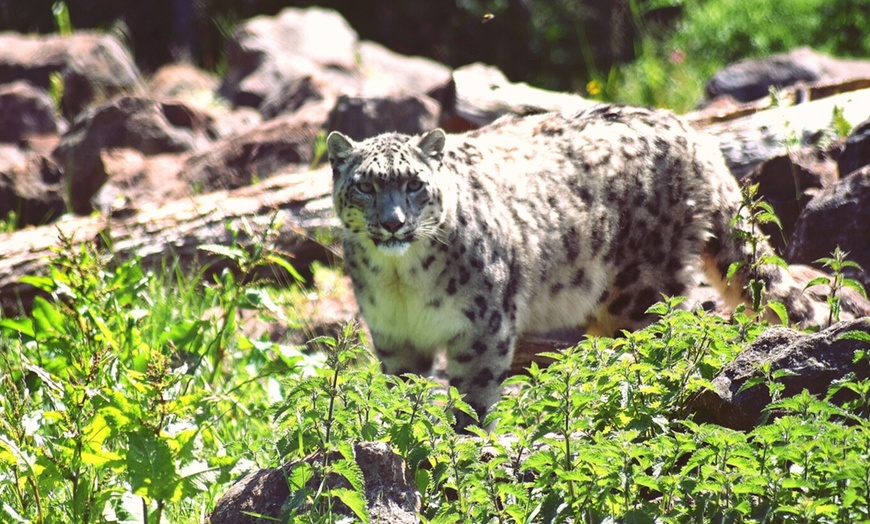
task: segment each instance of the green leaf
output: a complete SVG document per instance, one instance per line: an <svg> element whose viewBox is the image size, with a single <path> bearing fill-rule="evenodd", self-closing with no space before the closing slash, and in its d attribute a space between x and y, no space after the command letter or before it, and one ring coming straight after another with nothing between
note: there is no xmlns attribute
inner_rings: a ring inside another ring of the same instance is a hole
<svg viewBox="0 0 870 524"><path fill-rule="evenodd" d="M733 262L729 267L725 277L725 281L728 282L732 279L736 272L747 264L744 262Z"/></svg>
<svg viewBox="0 0 870 524"><path fill-rule="evenodd" d="M127 476L133 493L154 500L175 500L177 488L180 478L176 471L174 459L167 442L156 435L150 429L143 427L128 434L127 471Z"/></svg>
<svg viewBox="0 0 870 524"><path fill-rule="evenodd" d="M838 336L837 340L853 340L866 342L870 342L870 333L858 330L853 330L842 334Z"/></svg>
<svg viewBox="0 0 870 524"><path fill-rule="evenodd" d="M816 277L805 284L804 290L817 285L830 285L830 279L827 277Z"/></svg>
<svg viewBox="0 0 870 524"><path fill-rule="evenodd" d="M854 279L848 278L844 278L842 283L844 287L848 287L854 290L866 299L867 297L866 291L862 283Z"/></svg>
<svg viewBox="0 0 870 524"><path fill-rule="evenodd" d="M369 523L369 515L367 509L366 501L364 497L360 492L343 488L337 488L332 490L331 489L331 494L338 497L341 501L351 509L359 520L365 524Z"/></svg>
<svg viewBox="0 0 870 524"><path fill-rule="evenodd" d="M304 283L305 281L304 277L284 258L273 253L271 253L266 256L266 260L282 268L290 274L297 283Z"/></svg>
<svg viewBox="0 0 870 524"><path fill-rule="evenodd" d="M14 319L16 318L4 318L0 320L0 328L12 331L15 335L19 334L34 339L34 329L32 320L29 318Z"/></svg>
<svg viewBox="0 0 870 524"><path fill-rule="evenodd" d="M767 307L773 311L777 316L781 324L785 326L788 325L788 315L786 307L782 303L775 301L771 301L767 303Z"/></svg>
<svg viewBox="0 0 870 524"><path fill-rule="evenodd" d="M249 258L249 254L243 248L232 246L226 246L215 244L206 244L197 247L197 249L232 260L238 263L247 262Z"/></svg>

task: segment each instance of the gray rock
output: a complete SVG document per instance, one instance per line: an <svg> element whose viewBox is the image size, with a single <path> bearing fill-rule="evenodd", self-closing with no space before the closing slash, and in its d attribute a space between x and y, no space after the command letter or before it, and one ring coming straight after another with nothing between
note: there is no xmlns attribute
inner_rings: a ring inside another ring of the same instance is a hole
<svg viewBox="0 0 870 524"><path fill-rule="evenodd" d="M13 33L0 33L0 84L23 80L44 89L49 89L53 72L59 74L62 81L62 96L61 105L64 115L71 120L90 104L107 99L121 92L133 92L139 89L139 72L127 50L112 35L83 32L77 32L69 36L53 35L38 36Z"/></svg>
<svg viewBox="0 0 870 524"><path fill-rule="evenodd" d="M190 151L207 144L208 140L203 131L184 127L188 123L169 107L149 99L130 96L121 96L101 105L91 108L80 117L63 137L54 152L54 156L63 167L65 179L69 190L70 208L74 213L87 214L93 210L91 199L108 177L100 156L102 151L115 148L130 148L147 155Z"/></svg>
<svg viewBox="0 0 870 524"><path fill-rule="evenodd" d="M292 81L309 75L322 75L330 81L353 82L357 70L356 53L357 34L337 12L315 7L305 9L287 8L274 17L256 17L241 24L233 32L227 48L228 71L219 90L220 94L236 105L258 107L264 100L277 97L283 86Z"/></svg>
<svg viewBox="0 0 870 524"><path fill-rule="evenodd" d="M440 107L434 100L424 95L407 94L381 97L361 97L341 95L329 115L327 129L341 131L357 141L385 132L398 132L408 134L417 134L431 130L438 126L440 114Z"/></svg>
<svg viewBox="0 0 870 524"><path fill-rule="evenodd" d="M283 86L278 92L271 95L260 104L259 110L265 119L271 119L283 114L291 114L297 111L306 104L318 102L325 100L335 100L338 90L318 76L312 75L308 75L292 80Z"/></svg>
<svg viewBox="0 0 870 524"><path fill-rule="evenodd" d="M55 134L61 132L66 126L65 122L56 116L53 102L47 92L23 81L18 81L8 84L0 85L0 142L16 143L31 135L48 134Z"/></svg>
<svg viewBox="0 0 870 524"><path fill-rule="evenodd" d="M870 118L855 126L849 135L845 143L842 151L837 161L839 173L841 177L845 177L857 170L867 165L870 165Z"/></svg>
<svg viewBox="0 0 870 524"><path fill-rule="evenodd" d="M280 116L262 123L241 134L229 136L216 142L209 148L190 157L181 173L188 185L200 192L236 188L248 185L256 179L264 179L281 172L312 163L315 139L327 120L328 107L319 103L313 103L294 113Z"/></svg>
<svg viewBox="0 0 870 524"><path fill-rule="evenodd" d="M453 103L454 90L451 70L444 65L426 58L400 55L377 43L362 40L357 47L363 79L361 94L365 96L382 96L412 93L424 94L439 102L444 107Z"/></svg>
<svg viewBox="0 0 870 524"><path fill-rule="evenodd" d="M834 184L837 180L836 166L833 160L812 147L804 147L766 160L746 176L745 184L758 184L758 196L772 206L782 225L781 233L774 223L761 225L762 232L768 236L772 245L780 254L784 253L786 240L792 237L798 217L807 204L820 189Z"/></svg>
<svg viewBox="0 0 870 524"><path fill-rule="evenodd" d="M20 227L50 223L60 217L66 210L66 205L63 197L64 193L60 170L53 160L45 154L35 150L25 149L9 144L0 144L0 220L10 220L14 212L14 226Z"/></svg>
<svg viewBox="0 0 870 524"><path fill-rule="evenodd" d="M866 270L870 268L870 166L866 166L819 192L805 207L798 218L785 257L790 263L813 264L816 259L830 257L836 246L849 253L848 258L862 266L866 271L848 270L846 274L863 282L865 286L870 286L870 279Z"/></svg>
<svg viewBox="0 0 870 524"><path fill-rule="evenodd" d="M763 420L764 411L771 401L767 386L762 383L741 391L741 387L749 380L761 376L760 366L769 363L771 372L785 370L791 375L778 380L786 387L782 393L783 399L806 390L811 394L824 396L832 382L853 373L858 380L870 378L870 364L866 358L857 363L853 362L855 351L867 348L867 343L839 338L846 332L859 331L870 334L870 322L867 318L838 323L816 334L807 334L781 327L772 328L763 333L732 362L725 367L713 381L715 391L706 390L698 395L693 401L692 409L712 418L715 423L738 430L750 430Z"/></svg>
<svg viewBox="0 0 870 524"><path fill-rule="evenodd" d="M706 90L709 98L726 95L744 103L768 96L770 88L781 89L801 82L812 83L823 81L839 81L870 76L870 61L862 60L843 60L820 54L809 48L799 48L785 54L778 54L756 59L741 60L716 73L707 83Z"/></svg>
<svg viewBox="0 0 870 524"><path fill-rule="evenodd" d="M421 499L404 462L386 443L361 443L354 446L355 459L364 476L366 502L371 522L387 522L395 524L417 523ZM210 524L264 524L286 516L282 513L289 494L286 476L296 464L288 463L281 468L253 471L241 479L221 497L209 519ZM350 487L346 480L335 477L326 480L331 487ZM336 509L337 513L353 517L353 513L339 502ZM305 461L310 462L323 460L321 456L315 455ZM312 479L309 485L316 488L321 479ZM267 518L252 517L243 512L260 514Z"/></svg>

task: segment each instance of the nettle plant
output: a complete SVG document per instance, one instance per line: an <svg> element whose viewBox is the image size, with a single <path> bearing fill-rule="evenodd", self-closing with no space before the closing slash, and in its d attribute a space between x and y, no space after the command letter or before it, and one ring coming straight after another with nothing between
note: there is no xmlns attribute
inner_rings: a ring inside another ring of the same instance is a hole
<svg viewBox="0 0 870 524"><path fill-rule="evenodd" d="M122 261L64 237L48 275L22 279L40 291L28 316L0 320L0 521L41 523L136 522L200 522L227 482L236 477L234 466L261 458L270 429L266 412L280 388L275 375L288 376L310 369L318 360L293 348L281 347L266 340L252 340L240 333L236 322L241 309L254 309L269 314L267 292L249 275L259 265L269 262L274 253L264 249L276 229L274 220L257 240L258 248L247 251L236 245L209 249L237 262L240 272L222 271L209 282L203 270L189 277L170 267L147 272L137 259Z"/></svg>
<svg viewBox="0 0 870 524"><path fill-rule="evenodd" d="M291 394L277 406L276 418L282 437L276 444L282 459L295 463L287 474L292 496L285 519L290 522L333 522L348 511L336 512L340 504L350 508L356 519L367 523L361 474L352 461L351 443L386 440L405 460L421 494L423 522L859 522L870 518L870 425L864 417L870 405L870 381L843 380L824 399L805 394L772 403L779 418L748 433L705 423L686 410L690 401L742 347L765 327L754 321L745 326L698 311L679 309L680 299L667 298L651 309L662 318L648 328L617 339L592 338L567 351L545 355L554 361L545 369L533 364L527 373L507 380L508 393L493 409L490 432L471 427L471 435L457 435L451 428L454 407L466 408L454 391L417 376L391 377L381 374L350 330L327 343L332 347L327 367L308 379L292 382ZM841 407L830 402L830 397L845 387L854 398ZM342 488L323 480L337 475L347 480Z"/></svg>

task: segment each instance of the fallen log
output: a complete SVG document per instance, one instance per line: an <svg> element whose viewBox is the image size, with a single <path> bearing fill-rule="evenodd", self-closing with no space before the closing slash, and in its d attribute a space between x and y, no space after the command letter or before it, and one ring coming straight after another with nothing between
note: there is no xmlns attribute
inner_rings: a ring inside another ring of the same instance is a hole
<svg viewBox="0 0 870 524"><path fill-rule="evenodd" d="M166 261L177 261L183 268L195 265L210 266L218 270L224 260L198 248L205 244L231 245L234 241L241 247L250 249L259 238L245 233L248 224L256 232L262 232L276 212L282 214L277 236L269 243L273 249L287 256L291 264L303 270L315 260L328 260L331 249L313 240L324 231L332 231L337 224L332 213L331 190L331 174L327 168L317 171L295 174L279 175L252 186L230 191L220 191L173 201L158 207L140 210L125 219L106 216L73 217L50 225L30 228L0 235L0 307L7 316L27 311L37 291L31 285L21 282L22 275L45 275L62 237L75 246L86 244L111 246L111 252L122 259L138 257L146 267L155 267ZM266 276L287 273L278 267L265 267L262 274Z"/></svg>

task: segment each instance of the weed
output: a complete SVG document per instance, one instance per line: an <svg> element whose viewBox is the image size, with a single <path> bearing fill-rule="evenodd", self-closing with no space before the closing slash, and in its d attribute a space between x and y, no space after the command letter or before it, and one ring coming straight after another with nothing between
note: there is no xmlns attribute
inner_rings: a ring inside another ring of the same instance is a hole
<svg viewBox="0 0 870 524"><path fill-rule="evenodd" d="M867 297L865 289L859 281L846 277L844 271L848 269L852 269L863 272L861 266L854 262L847 259L848 253L843 251L837 245L831 256L818 259L814 262L820 264L832 271L831 277L823 276L812 279L805 285L804 290L817 285L827 286L829 290L826 300L829 308L828 326L840 320L841 307L841 293L844 288L851 288L865 298Z"/></svg>

